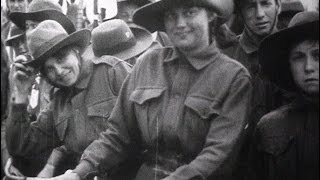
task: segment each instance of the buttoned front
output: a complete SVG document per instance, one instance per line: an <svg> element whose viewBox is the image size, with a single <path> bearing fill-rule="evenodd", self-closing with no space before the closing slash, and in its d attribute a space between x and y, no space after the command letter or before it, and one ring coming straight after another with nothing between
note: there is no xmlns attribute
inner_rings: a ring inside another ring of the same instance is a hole
<svg viewBox="0 0 320 180"><path fill-rule="evenodd" d="M249 102L251 91L250 76L246 69L238 63L223 55L213 45L198 57L187 59L176 49L170 48L157 49L150 51L142 56L123 85L119 98L108 122L108 130L104 132L99 140L93 142L85 151L80 165L74 170L82 176L86 176L95 169L109 169L126 159L132 147L139 147L144 162L138 173L136 179L189 179L196 178L205 179L209 177L230 178L233 163L225 160L236 155L235 151L241 143L241 135L246 124L249 106Z"/></svg>
<svg viewBox="0 0 320 180"><path fill-rule="evenodd" d="M130 69L125 62L111 57L101 57L99 62L88 59L83 57L80 79L73 88L62 88L55 92L53 101L50 108L41 112L36 122L30 124L27 118L25 105L13 104L12 111L10 114L11 120L7 123L8 133L7 138L9 153L20 156L29 156L36 155L46 149L63 145L65 146L66 150L79 158L85 148L94 140L98 138L100 132L107 129L106 122L114 106L123 81L126 77Z"/></svg>

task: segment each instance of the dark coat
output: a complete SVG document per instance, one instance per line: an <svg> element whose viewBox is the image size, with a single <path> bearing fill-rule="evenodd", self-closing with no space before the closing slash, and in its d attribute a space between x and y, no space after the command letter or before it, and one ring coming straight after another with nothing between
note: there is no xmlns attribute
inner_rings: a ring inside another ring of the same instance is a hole
<svg viewBox="0 0 320 180"><path fill-rule="evenodd" d="M268 114L262 118L257 127L254 138L253 165L254 172L257 172L255 179L264 180L314 180L319 179L319 105L310 104L308 103L299 101L280 108Z"/></svg>

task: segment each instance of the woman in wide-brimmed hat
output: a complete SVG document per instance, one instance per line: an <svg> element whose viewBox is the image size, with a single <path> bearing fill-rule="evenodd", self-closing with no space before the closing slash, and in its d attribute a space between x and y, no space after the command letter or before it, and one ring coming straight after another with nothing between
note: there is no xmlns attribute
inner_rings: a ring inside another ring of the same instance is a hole
<svg viewBox="0 0 320 180"><path fill-rule="evenodd" d="M62 11L61 7L57 4L49 0L33 0L29 5L27 11L25 12L13 12L9 14L9 17L12 22L16 24L19 28L28 30L30 27L32 30L35 23L31 23L31 25L28 24L28 21L37 22L37 24L42 21L47 20L49 19L54 20L61 24L66 30L69 34L74 32L75 31L75 27L71 20L68 19L67 16L62 13Z"/></svg>
<svg viewBox="0 0 320 180"><path fill-rule="evenodd" d="M58 23L52 20L45 20L38 25L35 29L31 31L27 39L29 49L33 58L28 61L21 63L15 63L13 71L14 77L13 81L17 89L15 99L12 103L10 117L7 126L7 142L9 151L12 155L19 156L35 156L47 149L58 147L54 151L48 161L43 173L40 174L41 177L48 177L53 176L57 168L74 168L80 157L84 148L99 136L99 133L107 128L105 122L110 114L115 103L123 81L126 77L130 68L126 63L112 56L98 58L93 56L93 50L89 44L91 37L90 31L85 29L73 33L69 35L65 29ZM35 122L31 124L26 115L26 108L28 92L37 69L41 72L42 76L52 85L57 88L55 92L49 108L42 111ZM68 157L70 167L64 167L65 163L61 163L62 157Z"/></svg>
<svg viewBox="0 0 320 180"><path fill-rule="evenodd" d="M250 76L246 69L240 64L220 53L210 35L210 24L218 18L227 18L232 12L233 7L232 0L164 0L143 6L134 13L134 23L141 25L151 31L165 30L175 47L168 47L149 50L140 57L123 84L117 103L107 123L108 129L102 133L99 139L95 141L86 149L78 166L72 171L56 178L59 179L84 179L93 175L98 171L110 172L117 165L126 161L130 157L135 156L141 157L142 164L139 169L135 178L136 180L149 179L157 180L162 179L232 179L237 153L240 147L248 113L251 89ZM128 177L122 179L134 179Z"/></svg>
<svg viewBox="0 0 320 180"><path fill-rule="evenodd" d="M319 12L300 12L289 22L289 27L270 36L263 41L259 50L259 58L265 74L276 84L280 87L288 91L296 93L296 100L264 116L260 121L257 127L255 138L254 168L257 173L257 179L269 180L282 179L298 180L305 179L319 179L319 76Z"/></svg>

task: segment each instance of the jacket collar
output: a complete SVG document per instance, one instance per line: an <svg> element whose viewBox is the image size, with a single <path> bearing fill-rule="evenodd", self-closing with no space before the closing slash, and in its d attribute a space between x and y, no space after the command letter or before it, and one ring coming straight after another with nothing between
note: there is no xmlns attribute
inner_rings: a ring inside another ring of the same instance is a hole
<svg viewBox="0 0 320 180"><path fill-rule="evenodd" d="M87 88L91 78L93 70L93 63L89 60L85 60L83 57L82 59L82 63L80 71L80 76L78 81L76 82L75 87L76 89L81 90L85 89Z"/></svg>
<svg viewBox="0 0 320 180"><path fill-rule="evenodd" d="M259 47L261 42L257 42L254 38L250 36L246 30L244 30L242 34L241 33L239 41L240 45L244 51L248 54L251 54L258 51ZM278 31L278 29L276 28L274 28L271 34L272 34Z"/></svg>
<svg viewBox="0 0 320 180"><path fill-rule="evenodd" d="M212 43L209 47L199 54L195 56L191 57L185 57L185 55L177 48L172 48L172 51L170 51L168 56L167 57L164 61L164 62L168 62L176 60L180 58L182 58L187 59L187 60L191 65L191 66L197 70L200 70L204 68L216 60L221 54L219 50L216 46L216 43Z"/></svg>

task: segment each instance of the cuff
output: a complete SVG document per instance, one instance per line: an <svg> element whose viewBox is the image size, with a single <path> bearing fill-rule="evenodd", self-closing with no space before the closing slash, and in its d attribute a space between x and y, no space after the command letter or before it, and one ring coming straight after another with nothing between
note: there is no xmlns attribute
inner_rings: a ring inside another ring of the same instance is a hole
<svg viewBox="0 0 320 180"><path fill-rule="evenodd" d="M91 177L93 178L97 173L97 172L94 167L90 162L86 160L82 160L78 166L73 170L73 172L78 174L80 177L80 178L84 180L85 179L90 179Z"/></svg>

